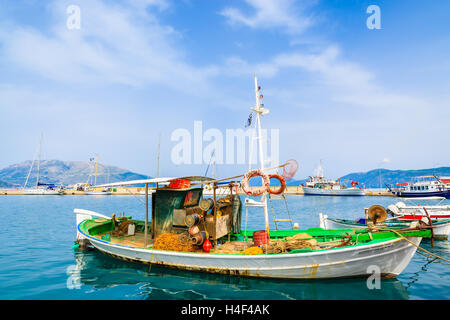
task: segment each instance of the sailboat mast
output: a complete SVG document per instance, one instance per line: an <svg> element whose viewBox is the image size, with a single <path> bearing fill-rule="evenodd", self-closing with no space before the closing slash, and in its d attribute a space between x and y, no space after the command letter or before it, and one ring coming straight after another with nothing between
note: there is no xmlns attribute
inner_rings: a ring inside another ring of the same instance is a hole
<svg viewBox="0 0 450 320"><path fill-rule="evenodd" d="M259 148L260 168L262 170L264 170L265 166L264 154L263 149L263 142L261 128L261 121L260 117L265 111L261 104L261 98L259 92L259 90L256 73L254 76L255 87L255 91L256 105L254 110L256 114L257 126L257 136ZM261 202L264 203L264 207L265 228L268 235L269 233L269 221L267 203L267 192L264 192L262 196Z"/></svg>
<svg viewBox="0 0 450 320"><path fill-rule="evenodd" d="M36 189L37 187L38 189L39 182L40 166L41 155L42 141L43 137L43 133L41 133L39 149L38 157L37 170Z"/></svg>
<svg viewBox="0 0 450 320"><path fill-rule="evenodd" d="M96 162L95 173L94 186L96 186L97 175L98 165L98 153L96 156Z"/></svg>

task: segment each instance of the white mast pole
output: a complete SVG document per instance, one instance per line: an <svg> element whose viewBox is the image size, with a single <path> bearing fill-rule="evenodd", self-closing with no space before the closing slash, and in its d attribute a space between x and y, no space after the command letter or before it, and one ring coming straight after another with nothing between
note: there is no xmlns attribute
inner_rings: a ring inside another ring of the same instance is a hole
<svg viewBox="0 0 450 320"><path fill-rule="evenodd" d="M98 162L98 153L96 156L96 164L95 171L95 175L94 188L96 185L97 178Z"/></svg>
<svg viewBox="0 0 450 320"><path fill-rule="evenodd" d="M39 182L40 163L41 157L41 149L42 145L43 133L41 133L39 149L38 159L37 168L37 173L36 188L38 188Z"/></svg>
<svg viewBox="0 0 450 320"><path fill-rule="evenodd" d="M265 163L263 151L263 145L261 127L261 121L260 117L263 113L264 109L261 105L261 101L258 88L257 77L255 73L254 77L255 87L255 91L256 105L255 109L257 120L257 125L259 149L260 167L261 170L264 170L265 166ZM267 205L267 197L266 199L267 194L265 191L262 196L261 202L264 203L264 208L265 228L268 235L269 233L269 221Z"/></svg>

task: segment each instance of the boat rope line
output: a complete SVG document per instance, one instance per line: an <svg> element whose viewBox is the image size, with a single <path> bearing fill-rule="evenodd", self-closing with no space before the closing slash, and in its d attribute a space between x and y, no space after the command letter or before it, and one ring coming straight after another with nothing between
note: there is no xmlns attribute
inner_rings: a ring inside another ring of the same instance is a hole
<svg viewBox="0 0 450 320"><path fill-rule="evenodd" d="M418 252L418 253L423 255L429 258L433 257L433 258L442 260L448 263L450 263L450 260L446 259L435 254L427 250L422 248L411 241L395 230L387 228L381 228L384 230L390 231L397 234L398 235L404 240L405 240L414 246L418 249L423 251L427 254L431 256L431 257L425 255L425 254Z"/></svg>
<svg viewBox="0 0 450 320"><path fill-rule="evenodd" d="M144 201L140 198L134 194L127 188L125 190L133 196L144 204L145 204L145 201Z"/></svg>
<svg viewBox="0 0 450 320"><path fill-rule="evenodd" d="M240 178L244 176L246 174L242 174L240 175L234 176L220 179L210 180L206 181L210 184L211 183L215 183L224 181L232 179ZM275 169L284 167L289 163L284 163L284 164L268 168L265 168L264 171L274 170ZM206 183L204 182L197 182L195 183L191 183L191 186L196 185L201 185Z"/></svg>

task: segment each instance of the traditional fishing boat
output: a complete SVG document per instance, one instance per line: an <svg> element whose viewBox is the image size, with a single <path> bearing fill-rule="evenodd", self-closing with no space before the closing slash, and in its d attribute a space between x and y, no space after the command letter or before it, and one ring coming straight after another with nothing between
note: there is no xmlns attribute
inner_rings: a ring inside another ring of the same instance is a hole
<svg viewBox="0 0 450 320"><path fill-rule="evenodd" d="M381 277L395 277L403 271L415 253L423 237L431 237L429 228L420 225L395 230L340 229L336 230L325 230L321 228L302 230L269 230L267 199L269 194L282 194L285 188L285 179L293 178L290 162L270 168L266 168L263 154L260 116L269 113L262 104L255 75L256 106L252 110L256 115L256 129L259 139L251 140L259 142L259 169L250 170L247 174L227 179L214 179L206 177L188 177L139 180L102 185L109 187L140 184L145 184L145 220L138 220L124 214L109 215L82 209L75 209L77 228L77 243L81 246L89 245L108 255L121 260L193 271L265 278L318 279L367 276L371 267L378 267ZM253 231L247 229L248 210L250 206L263 208L265 229ZM213 198L203 198L203 185L209 183L215 188L223 181L228 181L230 194L219 198L213 191ZM246 199L245 227L241 226L243 204L235 189L239 184L248 196L261 196L260 200ZM149 221L148 190L150 184L158 184L169 181L167 186L157 187L152 195L151 218ZM249 179L258 175L264 180L261 188L248 188ZM270 187L270 178L278 179L282 185L276 189ZM268 173L283 168L283 175ZM241 183L231 180L243 176Z"/></svg>
<svg viewBox="0 0 450 320"><path fill-rule="evenodd" d="M395 215L394 217L386 218L386 217L390 211L389 209L386 210L380 206L375 205L369 208L365 208L365 213L364 218L354 220L348 219L344 219L330 218L326 215L322 213L319 213L320 227L324 229L343 229L356 228L360 229L365 228L367 229L372 222L373 224L370 213L373 207L379 210L385 210L385 213L381 213L386 219L376 221L376 225L378 226L395 229L406 228L415 222L430 225L430 220L422 209L423 214L417 215L412 218L407 218L407 216ZM436 219L434 215L430 215L434 238L441 240L447 240L450 233L450 219Z"/></svg>
<svg viewBox="0 0 450 320"><path fill-rule="evenodd" d="M348 187L340 182L340 179L336 180L325 179L323 173L323 169L321 161L318 166L315 170L314 176L310 176L308 181L302 186L304 195L329 196L365 196L365 190L358 187L358 182L351 181L352 187Z"/></svg>

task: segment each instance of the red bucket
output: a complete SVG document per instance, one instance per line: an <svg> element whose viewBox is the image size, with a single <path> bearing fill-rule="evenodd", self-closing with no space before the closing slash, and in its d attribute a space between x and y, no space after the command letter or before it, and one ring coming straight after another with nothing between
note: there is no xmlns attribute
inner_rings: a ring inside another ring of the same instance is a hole
<svg viewBox="0 0 450 320"><path fill-rule="evenodd" d="M268 233L264 230L259 230L261 231L257 231L253 232L253 240L254 246L258 246L263 245L269 243L270 237Z"/></svg>

